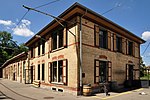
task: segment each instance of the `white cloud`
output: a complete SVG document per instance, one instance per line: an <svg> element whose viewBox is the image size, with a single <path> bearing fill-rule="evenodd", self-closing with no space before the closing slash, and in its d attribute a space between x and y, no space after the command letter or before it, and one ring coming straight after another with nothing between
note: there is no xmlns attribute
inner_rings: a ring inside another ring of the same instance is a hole
<svg viewBox="0 0 150 100"><path fill-rule="evenodd" d="M13 21L8 20L0 20L0 24L4 25L5 26L10 26L15 24L12 22Z"/></svg>
<svg viewBox="0 0 150 100"><path fill-rule="evenodd" d="M29 20L23 19L21 22L26 25L30 25L31 23Z"/></svg>
<svg viewBox="0 0 150 100"><path fill-rule="evenodd" d="M21 36L30 37L28 36L33 36L35 34L33 32L26 27L22 27L21 26L17 27L13 29L11 30L13 30L13 34Z"/></svg>
<svg viewBox="0 0 150 100"><path fill-rule="evenodd" d="M21 36L29 37L27 36L33 36L34 34L29 28L29 27L31 23L29 20L24 19L22 20L20 25L15 27L16 28L11 29L13 30L13 34Z"/></svg>
<svg viewBox="0 0 150 100"><path fill-rule="evenodd" d="M145 40L150 40L150 31L146 31L142 33L142 38Z"/></svg>
<svg viewBox="0 0 150 100"><path fill-rule="evenodd" d="M24 19L23 20L22 19L20 23L18 26L15 22L14 24L11 20L0 20L0 25L4 25L4 26L7 30L11 30L13 34L26 37L33 36L34 34L35 33L30 30L31 21Z"/></svg>

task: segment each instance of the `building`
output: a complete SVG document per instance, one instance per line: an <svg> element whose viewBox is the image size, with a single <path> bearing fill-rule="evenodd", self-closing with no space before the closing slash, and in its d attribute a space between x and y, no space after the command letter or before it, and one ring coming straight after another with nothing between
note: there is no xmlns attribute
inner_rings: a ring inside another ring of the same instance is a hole
<svg viewBox="0 0 150 100"><path fill-rule="evenodd" d="M75 3L68 9L58 16L59 23L55 19L45 27L28 41L27 40L26 44L29 48L28 57L27 55L23 55L26 59L18 61L21 63L25 62L25 69L17 64L18 62L16 59L14 63L18 66L16 70L21 69L25 76L20 73L16 75L13 79L18 81L20 78L20 82L23 82L23 75L25 82L31 83L36 80L39 80L41 83L41 87L46 87L55 90L67 92L71 92L74 94L79 94L80 89L81 85L87 84L91 84L93 91L96 91L96 89L99 85L99 83L110 82L116 82L118 89L124 86L124 82L128 80L128 81L137 80L139 79L140 49L140 44L146 42L129 31L102 16L78 3ZM9 66L14 66L7 61L3 66L3 70L4 78L8 78L12 77L12 74L6 73ZM19 56L12 58L13 59L19 58L17 59L23 59ZM61 26L60 21L62 24Z"/></svg>
<svg viewBox="0 0 150 100"><path fill-rule="evenodd" d="M23 52L21 53L16 56L15 56L12 58L8 60L1 66L3 70L3 78L12 80L17 81L23 83L25 83L25 75L26 77L25 73L25 69L28 69L24 67L28 65L24 65L27 64L28 64L27 61L27 53Z"/></svg>

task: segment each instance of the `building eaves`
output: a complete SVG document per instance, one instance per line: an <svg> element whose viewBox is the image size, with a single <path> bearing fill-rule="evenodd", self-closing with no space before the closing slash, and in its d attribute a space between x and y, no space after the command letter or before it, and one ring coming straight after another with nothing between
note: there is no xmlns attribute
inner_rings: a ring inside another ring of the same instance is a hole
<svg viewBox="0 0 150 100"><path fill-rule="evenodd" d="M145 43L146 41L137 36L131 32L117 24L106 18L99 14L84 6L76 2L77 3L75 3L61 14L57 17L61 18L65 16L65 15L73 9L77 7L78 7L85 10L86 11L87 9L87 12L92 14L106 21L111 24L112 24L117 27L128 33L133 36L137 38L143 42L141 43ZM40 35L40 33L41 33L56 22L54 19L53 21L52 21L47 25L40 31L35 35ZM34 38L37 38L34 36L24 44L26 45L31 42Z"/></svg>

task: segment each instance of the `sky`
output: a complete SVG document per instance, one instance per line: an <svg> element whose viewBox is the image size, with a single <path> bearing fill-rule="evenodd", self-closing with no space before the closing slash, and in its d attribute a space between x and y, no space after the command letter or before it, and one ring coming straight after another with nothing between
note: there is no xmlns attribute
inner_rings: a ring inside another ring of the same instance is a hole
<svg viewBox="0 0 150 100"><path fill-rule="evenodd" d="M143 58L144 62L146 65L150 65L150 46L147 49L148 45L150 41L150 8L149 3L150 5L150 0L1 0L0 3L0 31L7 31L11 33L13 37L14 40L19 44L27 42L32 37L54 19L50 17L33 11L29 11L25 16L26 11L28 10L22 7L22 5L25 5L34 8L40 6L44 4L50 3L50 4L37 8L38 10L57 16L60 14L76 2L77 2L98 13L102 15L108 19L121 26L138 36L145 40L147 42L143 44L142 43L140 53ZM147 52L143 53L144 52L147 47L146 51ZM108 10L113 9L110 11Z"/></svg>

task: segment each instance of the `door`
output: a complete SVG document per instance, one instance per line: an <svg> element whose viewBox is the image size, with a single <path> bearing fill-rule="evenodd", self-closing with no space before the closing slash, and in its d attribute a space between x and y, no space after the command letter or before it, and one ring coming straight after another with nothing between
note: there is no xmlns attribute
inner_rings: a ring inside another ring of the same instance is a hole
<svg viewBox="0 0 150 100"><path fill-rule="evenodd" d="M133 79L133 65L131 65L127 64L126 67L126 81L127 79L126 84L127 87L132 87L134 77Z"/></svg>
<svg viewBox="0 0 150 100"><path fill-rule="evenodd" d="M130 82L131 81L133 80L133 65L128 65L128 76L129 74L128 78Z"/></svg>
<svg viewBox="0 0 150 100"><path fill-rule="evenodd" d="M33 66L31 66L31 84L33 81Z"/></svg>
<svg viewBox="0 0 150 100"><path fill-rule="evenodd" d="M99 79L100 83L107 82L108 78L107 75L108 77L108 73L107 62L103 61L100 61L99 64L100 68L99 66Z"/></svg>
<svg viewBox="0 0 150 100"><path fill-rule="evenodd" d="M112 80L112 67L110 66L112 66L111 62L107 61L95 60L94 67L95 65L94 70L94 83L102 83L107 82Z"/></svg>
<svg viewBox="0 0 150 100"><path fill-rule="evenodd" d="M15 80L15 76L16 76L14 71L13 76L13 80Z"/></svg>

